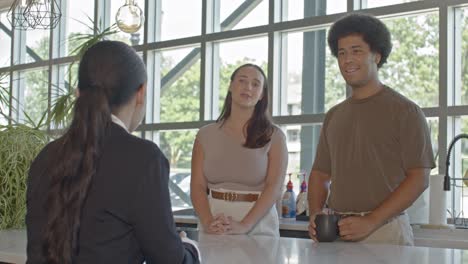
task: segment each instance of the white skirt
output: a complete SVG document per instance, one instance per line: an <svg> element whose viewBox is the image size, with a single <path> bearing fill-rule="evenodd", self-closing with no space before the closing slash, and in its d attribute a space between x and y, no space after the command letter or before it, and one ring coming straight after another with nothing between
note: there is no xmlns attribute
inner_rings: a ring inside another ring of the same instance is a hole
<svg viewBox="0 0 468 264"><path fill-rule="evenodd" d="M237 221L241 221L247 214L256 202L232 201L234 202L218 199L212 198L210 193L210 195L208 195L208 199L212 215L215 215L223 213L226 217L231 216L233 220ZM279 221L275 203L262 219L260 219L248 233L248 235L261 235L268 236L279 237ZM219 192L253 193L261 194L261 192L251 191L242 191L222 189L212 189ZM200 225L200 229L204 228Z"/></svg>

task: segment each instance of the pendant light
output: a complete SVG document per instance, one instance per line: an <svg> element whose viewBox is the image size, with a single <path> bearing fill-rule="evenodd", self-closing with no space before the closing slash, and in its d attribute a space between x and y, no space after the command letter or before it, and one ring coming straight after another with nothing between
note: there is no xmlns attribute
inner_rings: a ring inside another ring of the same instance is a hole
<svg viewBox="0 0 468 264"><path fill-rule="evenodd" d="M135 0L125 0L125 4L118 9L116 16L116 23L119 29L124 32L129 33L135 33L140 29L144 22L144 17L143 12L140 7L136 4Z"/></svg>
<svg viewBox="0 0 468 264"><path fill-rule="evenodd" d="M44 29L55 28L59 21L61 17L61 12L59 4L56 2L59 0L15 0L10 8L8 14L8 18L13 28L18 29L24 30L31 29Z"/></svg>

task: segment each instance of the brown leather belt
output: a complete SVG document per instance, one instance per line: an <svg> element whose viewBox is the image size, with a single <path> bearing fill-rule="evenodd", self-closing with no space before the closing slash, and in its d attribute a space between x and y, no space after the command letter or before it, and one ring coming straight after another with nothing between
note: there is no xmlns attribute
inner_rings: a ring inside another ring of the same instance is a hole
<svg viewBox="0 0 468 264"><path fill-rule="evenodd" d="M259 196L259 194L247 193L225 192L220 192L212 190L208 190L211 192L211 197L215 199L219 199L221 200L234 202L235 201L253 202L258 200Z"/></svg>

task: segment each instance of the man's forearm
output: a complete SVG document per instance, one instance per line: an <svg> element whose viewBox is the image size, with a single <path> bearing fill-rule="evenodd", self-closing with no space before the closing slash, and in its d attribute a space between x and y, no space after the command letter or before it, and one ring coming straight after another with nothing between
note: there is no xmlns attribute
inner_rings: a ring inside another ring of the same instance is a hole
<svg viewBox="0 0 468 264"><path fill-rule="evenodd" d="M320 212L323 208L327 199L329 190L330 178L328 175L321 173L313 171L310 176L309 179L308 200L309 204L309 211L310 215Z"/></svg>
<svg viewBox="0 0 468 264"><path fill-rule="evenodd" d="M375 209L373 211L369 216L373 218L375 222L379 225L383 224L389 219L397 215L401 212L408 208L421 194L428 186L428 179L429 169L413 169L408 171L407 175L404 181Z"/></svg>

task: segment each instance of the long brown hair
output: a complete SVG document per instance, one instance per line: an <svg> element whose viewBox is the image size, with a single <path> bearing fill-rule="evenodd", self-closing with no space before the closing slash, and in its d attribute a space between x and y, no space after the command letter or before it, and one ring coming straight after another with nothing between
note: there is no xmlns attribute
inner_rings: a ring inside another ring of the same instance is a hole
<svg viewBox="0 0 468 264"><path fill-rule="evenodd" d="M252 115L245 125L247 133L244 146L248 148L260 148L264 146L269 142L274 131L274 127L269 114L268 109L269 96L268 91L268 81L262 68L254 64L248 63L237 68L232 74L230 78L231 85L239 70L245 67L252 67L259 71L264 78L264 82L262 90L262 98L256 104ZM221 122L223 124L231 116L232 100L232 93L228 90L221 113L216 122Z"/></svg>
<svg viewBox="0 0 468 264"><path fill-rule="evenodd" d="M78 254L78 240L82 208L84 204L94 176L98 168L103 139L106 135L111 122L111 111L128 102L135 94L140 87L146 83L146 70L143 62L133 49L124 43L115 41L104 41L96 44L86 51L80 63L78 75L78 82L79 96L74 107L74 117L68 130L62 137L57 140L58 151L50 153L50 162L45 173L50 179L50 188L47 195L46 211L48 216L44 234L43 253L47 264L71 264L73 255Z"/></svg>

